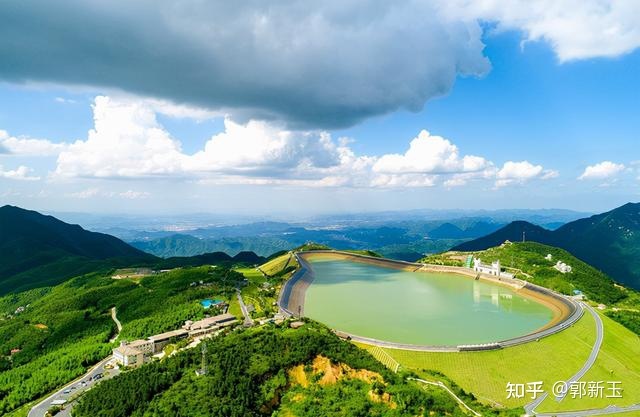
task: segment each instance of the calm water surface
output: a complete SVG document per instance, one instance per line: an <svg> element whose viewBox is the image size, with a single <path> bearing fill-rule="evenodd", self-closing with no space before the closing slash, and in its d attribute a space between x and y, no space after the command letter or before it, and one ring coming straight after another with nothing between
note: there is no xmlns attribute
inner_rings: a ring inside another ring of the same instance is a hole
<svg viewBox="0 0 640 417"><path fill-rule="evenodd" d="M536 302L520 296L508 288L455 274L420 272L407 272L371 265L343 260L318 260L309 262L316 276L306 295L304 311L306 316L324 323L333 328L357 335L393 342L426 345L452 345L493 342L528 334L547 324L552 318L551 310Z"/></svg>

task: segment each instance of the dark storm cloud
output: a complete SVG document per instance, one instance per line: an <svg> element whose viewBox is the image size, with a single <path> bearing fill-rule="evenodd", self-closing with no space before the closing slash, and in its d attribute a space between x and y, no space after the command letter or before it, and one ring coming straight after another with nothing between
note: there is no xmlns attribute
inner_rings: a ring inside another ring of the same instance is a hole
<svg viewBox="0 0 640 417"><path fill-rule="evenodd" d="M40 82L119 89L136 94L167 99L175 102L228 111L236 118L282 119L292 126L325 128L347 126L366 118L400 109L419 110L429 98L448 92L457 74L483 74L490 66L482 54L481 31L476 23L466 24L441 18L426 2L393 2L370 0L315 2L293 0L274 2L263 1L214 1L192 0L170 1L5 0L0 3L0 79L15 83Z"/></svg>

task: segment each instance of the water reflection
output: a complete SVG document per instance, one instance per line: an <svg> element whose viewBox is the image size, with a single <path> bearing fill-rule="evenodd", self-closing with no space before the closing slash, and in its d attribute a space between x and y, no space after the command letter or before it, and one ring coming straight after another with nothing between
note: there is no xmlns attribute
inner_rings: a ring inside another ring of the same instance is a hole
<svg viewBox="0 0 640 417"><path fill-rule="evenodd" d="M514 306L513 295L511 291L507 289L504 289L496 285L488 285L479 281L475 280L473 282L473 296L474 304L479 305L489 302L494 306L506 311L512 311Z"/></svg>

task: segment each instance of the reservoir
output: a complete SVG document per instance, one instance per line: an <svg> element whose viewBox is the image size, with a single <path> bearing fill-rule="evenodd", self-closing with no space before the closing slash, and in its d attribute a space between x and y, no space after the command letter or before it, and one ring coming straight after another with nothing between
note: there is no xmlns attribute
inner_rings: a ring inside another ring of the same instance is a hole
<svg viewBox="0 0 640 417"><path fill-rule="evenodd" d="M436 346L450 346L496 342L529 334L549 324L553 318L553 312L548 307L522 295L510 287L453 273L425 272L412 272L354 261L314 256L307 258L313 274L313 280L307 289L304 301L304 315L335 329L359 336L397 343Z"/></svg>

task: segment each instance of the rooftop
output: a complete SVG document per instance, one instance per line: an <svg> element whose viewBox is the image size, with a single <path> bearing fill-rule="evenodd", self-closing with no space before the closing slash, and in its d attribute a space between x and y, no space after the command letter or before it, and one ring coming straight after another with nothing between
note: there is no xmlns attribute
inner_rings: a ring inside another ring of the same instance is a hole
<svg viewBox="0 0 640 417"><path fill-rule="evenodd" d="M187 331L183 329L177 329L179 330L175 330L155 335L149 337L148 339L154 342L162 341L174 337L183 337L187 335Z"/></svg>
<svg viewBox="0 0 640 417"><path fill-rule="evenodd" d="M143 353L139 350L135 348L128 345L123 345L114 349L114 352L118 352L124 356L128 356L141 354Z"/></svg>

